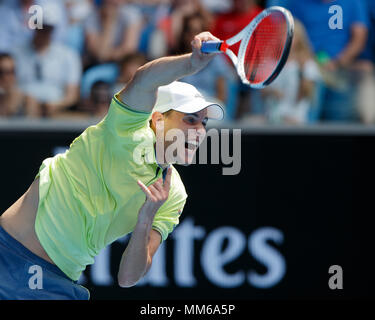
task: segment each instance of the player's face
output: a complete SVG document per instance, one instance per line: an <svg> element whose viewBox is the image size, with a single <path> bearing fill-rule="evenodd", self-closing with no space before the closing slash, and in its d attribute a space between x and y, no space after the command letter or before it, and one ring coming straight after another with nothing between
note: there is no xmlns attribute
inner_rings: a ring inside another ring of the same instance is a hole
<svg viewBox="0 0 375 320"><path fill-rule="evenodd" d="M187 165L191 164L195 154L199 146L203 140L206 134L206 125L208 120L207 115L207 110L204 109L196 113L189 114L176 111L171 111L168 116L164 116L164 145L165 155L167 158L168 154L167 149L170 148L169 152L174 149L177 156L177 163ZM172 141L168 141L172 136L177 136L178 138L176 138ZM178 136L174 132L180 132ZM180 139L182 135L184 139Z"/></svg>

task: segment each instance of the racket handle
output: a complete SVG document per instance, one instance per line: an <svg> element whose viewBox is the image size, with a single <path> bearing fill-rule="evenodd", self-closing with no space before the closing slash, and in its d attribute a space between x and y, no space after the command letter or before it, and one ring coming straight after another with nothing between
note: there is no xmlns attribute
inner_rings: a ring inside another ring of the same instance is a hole
<svg viewBox="0 0 375 320"><path fill-rule="evenodd" d="M202 42L201 51L201 52L206 53L211 53L222 52L226 50L223 50L222 45L224 42L225 41L214 41L210 40L212 41L206 41Z"/></svg>

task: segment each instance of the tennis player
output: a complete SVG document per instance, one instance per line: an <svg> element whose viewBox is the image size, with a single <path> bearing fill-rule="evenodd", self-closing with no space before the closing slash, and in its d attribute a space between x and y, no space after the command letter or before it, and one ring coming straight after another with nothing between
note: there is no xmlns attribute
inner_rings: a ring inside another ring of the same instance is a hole
<svg viewBox="0 0 375 320"><path fill-rule="evenodd" d="M175 80L194 73L207 65L214 55L200 53L201 43L207 40L219 40L206 31L196 36L192 42L192 53L180 56L164 57L150 62L139 68L131 81L113 98L107 114L97 125L88 128L74 140L66 152L44 160L33 182L27 191L8 209L0 216L0 299L89 299L89 291L76 283L86 266L94 262L94 257L107 245L128 233L132 233L127 247L122 256L118 272L118 284L122 287L133 287L149 270L153 257L159 246L179 222L179 218L187 198L184 186L176 170L164 155L157 155L155 146L162 140L165 151L173 143L165 138L169 129L178 129L189 139L183 142L184 151L177 152L178 162L189 164L205 132L206 119L223 119L223 110L219 105L206 101L194 87ZM164 127L163 135L157 134L157 126L162 123ZM143 152L139 145L145 146Z"/></svg>

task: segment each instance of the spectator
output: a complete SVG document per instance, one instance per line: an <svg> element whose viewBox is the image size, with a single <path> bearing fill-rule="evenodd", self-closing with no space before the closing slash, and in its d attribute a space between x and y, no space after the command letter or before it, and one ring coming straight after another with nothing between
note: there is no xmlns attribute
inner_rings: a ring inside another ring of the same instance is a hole
<svg viewBox="0 0 375 320"><path fill-rule="evenodd" d="M133 53L125 56L122 61L117 64L105 64L93 66L84 73L81 88L81 100L79 106L79 111L86 112L95 117L96 111L93 110L103 110L103 108L97 106L97 101L100 100L95 97L102 96L101 94L107 86L110 86L109 90L112 96L123 88L130 79L131 79L138 68L147 62L143 54L139 53ZM95 83L96 83L96 87L94 88Z"/></svg>
<svg viewBox="0 0 375 320"><path fill-rule="evenodd" d="M266 3L266 7L276 6L287 7L288 7L289 4L291 0L266 0L265 3Z"/></svg>
<svg viewBox="0 0 375 320"><path fill-rule="evenodd" d="M30 7L34 4L34 0L15 0L15 2L19 2L15 6L10 3L6 3L0 4L0 18L1 22L0 35L0 51L5 52L10 52L12 47L22 45L26 43L31 39L33 34L33 30L28 26L28 22L30 18L30 15L28 11Z"/></svg>
<svg viewBox="0 0 375 320"><path fill-rule="evenodd" d="M93 5L91 0L64 0L68 18L69 19L71 23L79 23L84 21L91 13L92 15Z"/></svg>
<svg viewBox="0 0 375 320"><path fill-rule="evenodd" d="M12 56L6 53L0 53L0 117L9 117L28 116L33 117L38 116L38 106L36 101L30 97L21 92L17 85L16 81L15 70L15 64Z"/></svg>
<svg viewBox="0 0 375 320"><path fill-rule="evenodd" d="M159 29L163 31L168 47L171 52L175 51L181 35L183 27L183 22L185 17L193 14L199 12L204 18L208 25L212 24L211 23L211 14L203 8L199 0L172 0L170 9L169 14L159 21Z"/></svg>
<svg viewBox="0 0 375 320"><path fill-rule="evenodd" d="M367 86L366 82L368 78L364 76L367 72L371 73L372 64L369 60L359 59L360 53L364 50L367 38L368 28L368 16L363 1L341 0L308 0L304 1L290 0L290 8L293 14L301 20L307 30L314 52L317 56L326 73L331 73L338 81L346 80L345 85L340 89L326 86L323 96L323 104L322 119L332 121L353 121L357 119L358 110L362 109L361 104L365 102L358 99L362 86ZM337 18L343 22L337 27L332 27L333 13L328 13L332 5L340 6L343 15L338 12Z"/></svg>
<svg viewBox="0 0 375 320"><path fill-rule="evenodd" d="M138 2L138 1L134 3L141 12L143 16L144 24L139 43L138 51L145 55L148 60L153 60L163 56L167 55L168 51L168 47L164 36L163 31L158 28L159 22L163 18L168 15L169 11L169 0L153 0L151 1L146 1Z"/></svg>
<svg viewBox="0 0 375 320"><path fill-rule="evenodd" d="M215 14L220 13L222 13L230 11L232 3L232 0L201 0L201 2L205 9Z"/></svg>
<svg viewBox="0 0 375 320"><path fill-rule="evenodd" d="M59 0L11 0L0 5L0 18L1 22L0 35L0 51L9 52L15 47L24 45L32 39L34 30L37 26L37 22L36 17L38 17L37 11L33 10L32 6L37 5L41 7L44 13L48 11L53 11L53 14L58 15L58 19L53 36L54 41L63 41L65 36L66 26L66 17L64 7Z"/></svg>
<svg viewBox="0 0 375 320"><path fill-rule="evenodd" d="M375 51L375 2L372 0L364 0L367 9L369 14L369 35L366 48L359 57L362 61L362 71L360 75L362 79L362 84L359 88L357 104L358 104L360 118L363 123L367 124L371 124L375 123L375 78L374 73Z"/></svg>
<svg viewBox="0 0 375 320"><path fill-rule="evenodd" d="M226 60L223 55L217 55L209 64L207 67L195 74L183 78L180 80L189 83L195 86L206 96L220 100L220 102L227 102L229 92L228 83L236 81L236 77L233 69ZM185 17L181 36L178 45L176 53L180 55L191 51L191 42L194 36L195 35L207 30L204 16L197 12L197 13Z"/></svg>
<svg viewBox="0 0 375 320"><path fill-rule="evenodd" d="M370 28L369 45L369 49L371 53L372 59L374 62L375 60L375 2L371 0L367 0L367 4L369 12L370 18L370 23L371 27Z"/></svg>
<svg viewBox="0 0 375 320"><path fill-rule="evenodd" d="M121 90L133 76L137 70L137 69L143 65L147 62L146 59L143 54L137 53L132 53L134 54L129 54L123 58L123 59L119 64L119 74L115 84L112 85L112 94L114 94Z"/></svg>
<svg viewBox="0 0 375 320"><path fill-rule="evenodd" d="M43 29L36 29L33 38L31 42L14 50L14 55L17 67L17 76L19 80L21 90L34 98L40 103L42 110L42 114L49 116L54 116L63 110L75 105L79 96L79 83L81 75L81 62L78 54L62 44L58 43L52 41L52 34L57 22L56 18L51 11L48 15L44 14L44 22Z"/></svg>
<svg viewBox="0 0 375 320"><path fill-rule="evenodd" d="M90 15L85 24L85 31L88 56L86 66L94 64L98 62L118 62L127 54L137 51L140 38L140 34L142 29L142 17L137 8L129 4L124 5L122 0L103 0L102 4L97 11Z"/></svg>
<svg viewBox="0 0 375 320"><path fill-rule="evenodd" d="M232 8L230 12L219 14L215 17L213 23L211 33L217 37L224 40L229 38L233 36L239 32L257 15L262 11L261 7L257 5L255 0L232 0ZM236 53L238 52L239 43L230 48Z"/></svg>
<svg viewBox="0 0 375 320"><path fill-rule="evenodd" d="M274 123L303 124L307 123L309 111L312 105L316 90L316 86L320 78L319 68L315 62L314 57L309 44L306 32L302 24L297 20L295 20L295 30L294 37L290 54L288 61L284 68L276 80L269 86L262 90L262 94L264 101L267 116L269 122Z"/></svg>
<svg viewBox="0 0 375 320"><path fill-rule="evenodd" d="M66 36L64 40L64 43L81 54L83 54L84 48L85 39L84 32L84 23L91 13L92 15L94 8L91 0L65 0L65 5L67 14L68 24L67 22Z"/></svg>
<svg viewBox="0 0 375 320"><path fill-rule="evenodd" d="M65 3L66 0L60 1L62 0L35 0L35 4L39 5L43 11L43 19L47 16L54 16L54 30L52 35L54 43L55 42L65 43L67 36L68 25L69 27L68 20L68 15Z"/></svg>
<svg viewBox="0 0 375 320"><path fill-rule="evenodd" d="M85 106L85 110L91 117L101 118L105 116L108 110L112 96L111 87L109 83L102 81L98 81L93 84L90 94L90 97Z"/></svg>

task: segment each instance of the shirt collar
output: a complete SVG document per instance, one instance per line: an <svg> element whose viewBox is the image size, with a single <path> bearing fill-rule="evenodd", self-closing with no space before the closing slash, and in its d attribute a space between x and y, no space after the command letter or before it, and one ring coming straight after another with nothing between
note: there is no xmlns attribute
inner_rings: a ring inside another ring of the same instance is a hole
<svg viewBox="0 0 375 320"><path fill-rule="evenodd" d="M156 136L154 132L150 126L149 128L152 133L152 138L153 136L152 143L152 148L153 152L151 153L150 151L149 157L151 157L146 160L150 160L146 163L151 163L156 164L159 168L163 170L163 175L165 170L166 172L170 165L171 165L170 163L166 164L162 164L158 163L156 153Z"/></svg>

